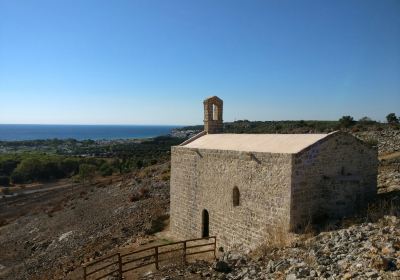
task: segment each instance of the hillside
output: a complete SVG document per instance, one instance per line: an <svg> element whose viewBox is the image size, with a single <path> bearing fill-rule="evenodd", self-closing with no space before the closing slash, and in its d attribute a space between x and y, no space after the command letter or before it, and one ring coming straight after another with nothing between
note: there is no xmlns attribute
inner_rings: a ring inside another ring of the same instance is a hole
<svg viewBox="0 0 400 280"><path fill-rule="evenodd" d="M0 279L65 279L69 274L72 279L76 279L76 275L71 273L83 263L89 260L111 252L122 246L132 244L161 227L168 211L169 203L169 162L151 166L130 174L114 176L105 180L85 185L80 184L55 190L14 197L0 200L0 258Z"/></svg>

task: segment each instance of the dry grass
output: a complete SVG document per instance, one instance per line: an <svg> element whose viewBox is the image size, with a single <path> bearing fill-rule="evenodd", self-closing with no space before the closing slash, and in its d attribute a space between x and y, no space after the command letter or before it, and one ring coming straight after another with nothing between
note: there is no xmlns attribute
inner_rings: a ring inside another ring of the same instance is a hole
<svg viewBox="0 0 400 280"><path fill-rule="evenodd" d="M393 216L400 216L400 200L398 199L383 199L381 200L380 200L375 203L369 205L367 210L366 213L366 217L367 221L371 222L375 222L386 215Z"/></svg>
<svg viewBox="0 0 400 280"><path fill-rule="evenodd" d="M265 242L260 247L255 250L255 255L262 255L260 256L265 257L268 255L273 251L279 248L282 248L290 246L294 243L296 239L294 234L289 232L283 228L281 227L277 227L279 228L272 228L267 232L267 236Z"/></svg>
<svg viewBox="0 0 400 280"><path fill-rule="evenodd" d="M320 231L329 231L336 230L342 228L346 228L358 224L368 222L376 223L386 216L400 216L400 192L391 192L379 194L376 200L368 205L369 206L358 213L358 214L351 217L348 217L341 220L331 221L327 220L323 225L320 225Z"/></svg>
<svg viewBox="0 0 400 280"><path fill-rule="evenodd" d="M170 170L164 170L161 174L161 180L164 181L169 181L170 179Z"/></svg>
<svg viewBox="0 0 400 280"><path fill-rule="evenodd" d="M151 235L161 231L167 226L169 218L169 215L166 214L158 216L155 220L152 220L151 227L151 228L146 231L147 236L148 235Z"/></svg>

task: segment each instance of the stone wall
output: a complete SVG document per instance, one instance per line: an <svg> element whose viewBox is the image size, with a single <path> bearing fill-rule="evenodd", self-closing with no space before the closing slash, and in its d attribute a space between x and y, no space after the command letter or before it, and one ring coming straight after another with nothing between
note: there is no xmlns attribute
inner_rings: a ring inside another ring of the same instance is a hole
<svg viewBox="0 0 400 280"><path fill-rule="evenodd" d="M269 233L281 230L295 230L312 221L316 222L320 218L338 218L350 215L356 210L363 207L376 195L377 177L377 151L372 149L351 135L344 133L335 133L330 135L296 155L285 154L252 153L244 152L201 149L192 149L180 146L172 147L171 194L171 230L178 238L193 238L202 236L202 211L207 210L209 214L209 234L218 236L218 245L228 249L241 245L247 248L255 248L265 241ZM240 191L240 206L233 206L233 190L236 186Z"/></svg>
<svg viewBox="0 0 400 280"><path fill-rule="evenodd" d="M328 218L338 218L350 215L367 204L376 194L377 186L377 167L378 163L376 150L372 149L351 135L344 133L334 133L316 144L294 156L293 163L292 186L291 217L291 226L292 230L299 228L312 221L316 222L321 219Z"/></svg>
<svg viewBox="0 0 400 280"><path fill-rule="evenodd" d="M204 131L207 133L211 134L218 133L222 133L223 129L223 101L219 98L215 96L208 98L203 101L204 107Z"/></svg>
<svg viewBox="0 0 400 280"><path fill-rule="evenodd" d="M292 158L291 154L272 154L214 150L191 149L184 147L172 147L171 192L171 231L180 238L190 238L201 237L202 231L202 212L205 208L209 213L209 229L210 235L218 235L218 245L227 249L241 245L248 248L253 248L264 242L268 233L272 230L280 227L287 231L289 227L290 205L290 195ZM233 206L233 189L236 185L240 191L240 206Z"/></svg>

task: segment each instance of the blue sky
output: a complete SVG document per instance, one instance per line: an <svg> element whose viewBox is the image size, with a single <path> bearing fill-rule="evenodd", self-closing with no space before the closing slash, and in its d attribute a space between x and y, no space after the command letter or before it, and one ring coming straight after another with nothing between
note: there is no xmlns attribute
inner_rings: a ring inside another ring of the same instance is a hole
<svg viewBox="0 0 400 280"><path fill-rule="evenodd" d="M206 96L217 95L224 100L224 120L247 119L256 120L311 119L335 120L344 115L351 115L358 119L366 115L382 121L389 112L400 113L400 0L289 1L255 0L251 1L221 0L176 1L133 0L97 1L85 0L0 0L0 123L105 124L202 124L202 101Z"/></svg>

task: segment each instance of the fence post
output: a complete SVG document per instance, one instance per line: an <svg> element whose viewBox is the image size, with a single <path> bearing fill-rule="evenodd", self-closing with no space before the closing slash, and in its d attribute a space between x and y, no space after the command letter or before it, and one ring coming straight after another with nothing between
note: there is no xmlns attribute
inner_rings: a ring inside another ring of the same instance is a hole
<svg viewBox="0 0 400 280"><path fill-rule="evenodd" d="M119 276L121 280L122 278L122 260L121 255L122 254L118 253L118 261L119 269L118 267L119 271Z"/></svg>
<svg viewBox="0 0 400 280"><path fill-rule="evenodd" d="M87 274L86 276L87 272L87 267L86 266L87 265L83 266L83 272L84 276L83 274L83 279L86 280L87 278Z"/></svg>
<svg viewBox="0 0 400 280"><path fill-rule="evenodd" d="M183 243L183 261L185 265L186 263L186 253L187 245L185 240Z"/></svg>
<svg viewBox="0 0 400 280"><path fill-rule="evenodd" d="M216 237L214 237L214 259L216 259Z"/></svg>
<svg viewBox="0 0 400 280"><path fill-rule="evenodd" d="M159 269L158 256L159 258L158 253L158 246L156 246L155 249L155 264L157 271Z"/></svg>

